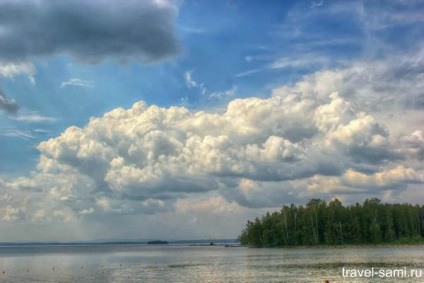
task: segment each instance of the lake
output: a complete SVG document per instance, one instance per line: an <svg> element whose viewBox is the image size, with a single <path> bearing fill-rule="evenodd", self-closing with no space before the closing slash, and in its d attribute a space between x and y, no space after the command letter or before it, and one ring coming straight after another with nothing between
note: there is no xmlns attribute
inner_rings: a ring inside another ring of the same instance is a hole
<svg viewBox="0 0 424 283"><path fill-rule="evenodd" d="M393 269L406 271L419 270L424 266L424 246L317 248L301 248L257 249L241 247L170 245L94 245L72 246L44 246L0 247L0 282L7 282L322 282L326 279L332 282L420 282L424 279L405 278L393 277L380 278L376 275L372 278L366 277L364 271L373 268L375 272L389 272ZM343 269L351 276L353 271L362 274L362 278L343 278Z"/></svg>

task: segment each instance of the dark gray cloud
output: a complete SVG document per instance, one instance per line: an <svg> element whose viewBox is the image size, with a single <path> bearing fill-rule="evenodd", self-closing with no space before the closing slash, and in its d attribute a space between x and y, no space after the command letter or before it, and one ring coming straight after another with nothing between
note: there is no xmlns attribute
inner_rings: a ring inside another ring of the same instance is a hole
<svg viewBox="0 0 424 283"><path fill-rule="evenodd" d="M0 110L4 111L9 114L14 114L17 112L18 108L18 106L14 99L8 99L2 89L0 87Z"/></svg>
<svg viewBox="0 0 424 283"><path fill-rule="evenodd" d="M178 44L174 34L174 22L176 15L176 7L165 1L115 1L111 0L95 1L72 0L66 1L17 1L8 0L0 2L0 60L9 61L21 61L31 57L47 56L62 53L66 53L84 62L96 63L107 57L111 57L124 61L129 58L134 58L143 62L149 62L157 60L176 54L178 50Z"/></svg>

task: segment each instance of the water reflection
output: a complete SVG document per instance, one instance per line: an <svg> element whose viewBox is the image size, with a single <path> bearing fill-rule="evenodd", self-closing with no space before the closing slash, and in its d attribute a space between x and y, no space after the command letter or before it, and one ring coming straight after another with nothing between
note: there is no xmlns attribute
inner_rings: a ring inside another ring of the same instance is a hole
<svg viewBox="0 0 424 283"><path fill-rule="evenodd" d="M363 247L345 248L304 248L270 249L227 248L221 246L205 247L171 246L141 246L97 246L75 247L50 247L0 248L0 273L0 281L17 282L178 282L322 282L326 279L335 282L341 282L342 267L355 268L404 268L423 268L423 254L422 247L381 247L367 248ZM342 282L369 282L365 278ZM392 282L401 281L399 277ZM389 281L380 279L381 283ZM375 277L374 282L380 280Z"/></svg>

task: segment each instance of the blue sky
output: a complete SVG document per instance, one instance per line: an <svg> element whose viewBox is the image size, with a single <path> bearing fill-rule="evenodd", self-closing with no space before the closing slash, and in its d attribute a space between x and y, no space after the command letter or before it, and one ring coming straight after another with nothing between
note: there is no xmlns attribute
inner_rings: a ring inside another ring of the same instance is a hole
<svg viewBox="0 0 424 283"><path fill-rule="evenodd" d="M0 7L0 186L2 197L1 225L11 228L2 240L33 240L20 235L32 230L35 240L51 239L58 240L93 239L100 231L108 238L158 237L162 234L175 233L175 238L236 237L247 219L291 202L303 203L314 196L329 200L335 196L350 204L368 197L378 197L390 202L405 201L420 203L424 200L421 190L424 179L424 153L422 76L424 71L423 28L423 3L416 1L153 1L94 1L89 4L76 0L60 3L45 1L15 1L1 0ZM225 216L228 222L216 224Z"/></svg>

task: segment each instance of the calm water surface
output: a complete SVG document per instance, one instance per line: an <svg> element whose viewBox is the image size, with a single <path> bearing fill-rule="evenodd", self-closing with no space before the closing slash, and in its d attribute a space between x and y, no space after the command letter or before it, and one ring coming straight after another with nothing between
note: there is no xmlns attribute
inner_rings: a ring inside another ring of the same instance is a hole
<svg viewBox="0 0 424 283"><path fill-rule="evenodd" d="M91 246L62 246L0 247L0 282L323 282L327 279L333 282L424 282L424 274L422 279L378 278L342 279L342 268L360 269L373 267L377 268L418 269L424 268L424 246L386 247L308 248L273 249L227 248L220 246L151 246L141 245Z"/></svg>

